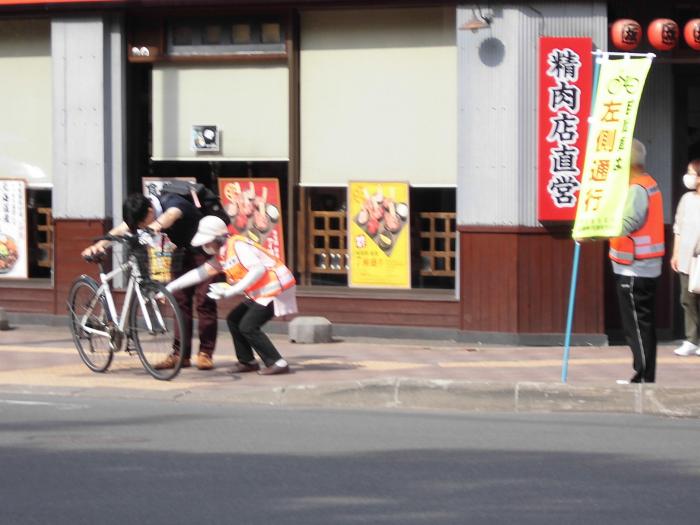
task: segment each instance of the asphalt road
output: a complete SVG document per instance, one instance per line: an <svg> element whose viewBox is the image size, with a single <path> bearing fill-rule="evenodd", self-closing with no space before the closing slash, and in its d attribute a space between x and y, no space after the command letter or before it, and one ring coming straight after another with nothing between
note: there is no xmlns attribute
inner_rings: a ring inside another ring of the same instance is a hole
<svg viewBox="0 0 700 525"><path fill-rule="evenodd" d="M472 414L421 412L304 410L144 400L128 400L6 394L0 395L0 521L1 525L48 524L358 524L555 524L630 523L697 524L700 519L700 484L699 421L630 415L530 414Z"/></svg>

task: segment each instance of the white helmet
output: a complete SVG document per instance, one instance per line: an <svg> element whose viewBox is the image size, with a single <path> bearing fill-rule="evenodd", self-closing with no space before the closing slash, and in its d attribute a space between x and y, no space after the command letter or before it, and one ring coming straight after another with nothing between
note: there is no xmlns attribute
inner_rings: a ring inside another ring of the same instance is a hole
<svg viewBox="0 0 700 525"><path fill-rule="evenodd" d="M216 216L210 215L202 218L199 222L197 233L194 236L191 241L192 246L197 247L202 246L213 241L218 237L223 237L228 236L229 232L227 227L223 220Z"/></svg>

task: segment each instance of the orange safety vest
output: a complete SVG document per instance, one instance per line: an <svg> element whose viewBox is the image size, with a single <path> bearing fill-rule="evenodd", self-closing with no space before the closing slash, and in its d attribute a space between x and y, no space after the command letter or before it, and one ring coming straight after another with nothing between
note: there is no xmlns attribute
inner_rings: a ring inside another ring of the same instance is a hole
<svg viewBox="0 0 700 525"><path fill-rule="evenodd" d="M244 278L249 271L240 261L236 248L242 243L249 245L259 258L265 267L266 272L258 281L245 290L245 294L251 299L255 300L259 298L274 297L291 288L296 284L293 274L281 261L267 251L260 245L245 237L237 235L227 239L224 254L219 254L218 259L223 269L229 284L234 284Z"/></svg>
<svg viewBox="0 0 700 525"><path fill-rule="evenodd" d="M631 265L635 260L662 257L665 253L663 207L662 195L657 183L649 174L643 174L632 179L631 184L636 184L641 186L646 190L649 200L647 216L645 223L642 227L626 236L614 238L610 240L609 256L611 260L624 265Z"/></svg>

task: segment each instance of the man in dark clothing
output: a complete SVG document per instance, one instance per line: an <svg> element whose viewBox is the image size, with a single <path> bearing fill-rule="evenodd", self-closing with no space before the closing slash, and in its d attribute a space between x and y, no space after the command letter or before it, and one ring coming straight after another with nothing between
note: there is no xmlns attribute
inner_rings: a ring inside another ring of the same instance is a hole
<svg viewBox="0 0 700 525"><path fill-rule="evenodd" d="M140 228L148 227L154 231L165 233L178 248L176 260L182 261L173 269L176 278L202 264L209 258L199 249L192 248L190 244L202 215L199 209L182 196L174 194L165 194L159 198L134 193L125 200L123 207L124 222L109 231L113 235L122 235ZM159 369L173 368L179 359L183 360L182 367L191 367L191 343L193 327L193 309L197 310L200 345L197 360L197 367L201 370L209 370L214 368L212 357L216 343L217 331L217 303L207 296L210 279L200 285L173 293L182 312L185 323L185 332L181 340L175 341L173 354L155 367ZM109 241L100 241L83 251L83 255L90 255L103 250L109 245Z"/></svg>

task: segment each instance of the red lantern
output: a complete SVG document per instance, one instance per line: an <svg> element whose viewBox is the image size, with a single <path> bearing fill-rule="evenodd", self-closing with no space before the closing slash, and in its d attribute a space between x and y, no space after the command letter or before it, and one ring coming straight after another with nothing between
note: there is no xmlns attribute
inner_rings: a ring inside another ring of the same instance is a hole
<svg viewBox="0 0 700 525"><path fill-rule="evenodd" d="M679 27L675 21L668 19L655 19L649 25L647 31L647 37L653 47L659 50L665 51L673 49L677 45L679 37Z"/></svg>
<svg viewBox="0 0 700 525"><path fill-rule="evenodd" d="M700 50L700 19L692 19L687 22L684 28L684 36L685 40L689 47L695 50Z"/></svg>
<svg viewBox="0 0 700 525"><path fill-rule="evenodd" d="M613 45L618 49L625 51L630 51L635 49L640 43L642 35L642 29L639 23L631 19L619 19L612 25L610 34Z"/></svg>

